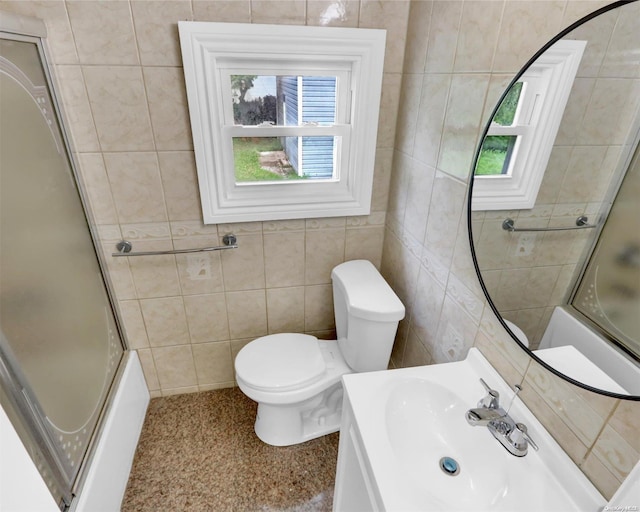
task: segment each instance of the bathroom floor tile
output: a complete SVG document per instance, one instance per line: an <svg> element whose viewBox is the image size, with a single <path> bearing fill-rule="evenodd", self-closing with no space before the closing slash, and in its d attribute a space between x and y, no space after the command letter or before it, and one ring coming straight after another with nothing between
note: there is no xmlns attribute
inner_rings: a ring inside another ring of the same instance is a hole
<svg viewBox="0 0 640 512"><path fill-rule="evenodd" d="M153 399L149 405L121 510L125 512L155 512L161 510L174 510L200 512L318 512L331 511L338 446L338 433L290 447L275 447L262 443L256 436L253 429L257 404L250 400L237 387L207 392L181 395Z"/></svg>

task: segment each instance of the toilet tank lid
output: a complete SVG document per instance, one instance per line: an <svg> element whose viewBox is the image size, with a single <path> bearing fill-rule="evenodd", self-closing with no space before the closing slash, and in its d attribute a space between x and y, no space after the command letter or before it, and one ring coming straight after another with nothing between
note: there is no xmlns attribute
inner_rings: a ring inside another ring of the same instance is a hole
<svg viewBox="0 0 640 512"><path fill-rule="evenodd" d="M360 318L382 322L391 321L398 321L404 318L405 312L404 306L398 297L372 263L366 260L353 260L341 264L335 267L332 272L332 277L334 284L340 287L346 299L350 314Z"/></svg>

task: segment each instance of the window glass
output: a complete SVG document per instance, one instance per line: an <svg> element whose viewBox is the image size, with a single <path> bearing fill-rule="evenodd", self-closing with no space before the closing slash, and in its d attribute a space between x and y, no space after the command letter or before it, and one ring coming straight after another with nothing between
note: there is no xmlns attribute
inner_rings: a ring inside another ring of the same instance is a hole
<svg viewBox="0 0 640 512"><path fill-rule="evenodd" d="M476 167L475 171L475 175L480 176L503 175L508 175L510 170L511 164L515 155L515 150L520 137L507 135L505 136L488 136L484 139Z"/></svg>
<svg viewBox="0 0 640 512"><path fill-rule="evenodd" d="M512 126L516 119L516 115L520 101L523 87L523 82L518 82L513 85L503 100L494 117L492 122L502 126Z"/></svg>
<svg viewBox="0 0 640 512"><path fill-rule="evenodd" d="M336 121L336 94L337 78L329 76L291 76L247 75L231 74L230 78L231 96L233 104L234 125L252 126L265 124L294 126L304 124L333 125Z"/></svg>
<svg viewBox="0 0 640 512"><path fill-rule="evenodd" d="M336 167L336 151L340 137L324 136L312 137L233 137L234 173L236 183L267 182L272 181L333 179Z"/></svg>

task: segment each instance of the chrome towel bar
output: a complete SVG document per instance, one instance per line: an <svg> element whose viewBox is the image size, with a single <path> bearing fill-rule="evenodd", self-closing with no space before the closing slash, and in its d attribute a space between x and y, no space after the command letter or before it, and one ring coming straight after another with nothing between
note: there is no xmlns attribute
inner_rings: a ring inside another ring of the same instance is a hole
<svg viewBox="0 0 640 512"><path fill-rule="evenodd" d="M200 252L206 252L233 249L238 248L236 235L231 234L227 234L223 236L223 246L219 246L199 248L175 250L155 251L151 251L131 252L132 248L132 243L126 240L122 240L116 244L118 252L112 253L112 257L135 256L170 255L175 254L180 254Z"/></svg>
<svg viewBox="0 0 640 512"><path fill-rule="evenodd" d="M505 219L502 224L502 229L511 232L535 232L556 231L560 231L595 228L596 224L588 224L588 216L581 215L576 220L576 226L560 227L530 228L516 228L514 219L509 218Z"/></svg>

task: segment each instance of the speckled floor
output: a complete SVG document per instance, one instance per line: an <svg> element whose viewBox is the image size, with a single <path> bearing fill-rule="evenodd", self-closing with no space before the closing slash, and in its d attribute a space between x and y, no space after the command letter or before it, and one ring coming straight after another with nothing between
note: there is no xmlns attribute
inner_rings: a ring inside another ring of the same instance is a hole
<svg viewBox="0 0 640 512"><path fill-rule="evenodd" d="M253 426L257 405L243 395L238 388L207 392L152 399L150 403L121 509L123 512L142 511L246 512L255 511L319 512L331 511L338 446L338 433L290 447L272 447L261 442L254 433Z"/></svg>

